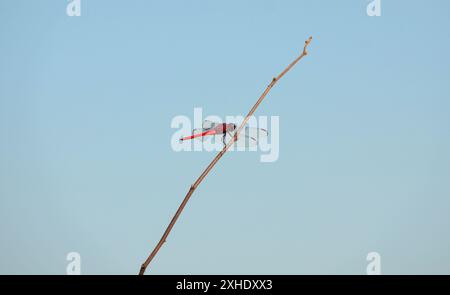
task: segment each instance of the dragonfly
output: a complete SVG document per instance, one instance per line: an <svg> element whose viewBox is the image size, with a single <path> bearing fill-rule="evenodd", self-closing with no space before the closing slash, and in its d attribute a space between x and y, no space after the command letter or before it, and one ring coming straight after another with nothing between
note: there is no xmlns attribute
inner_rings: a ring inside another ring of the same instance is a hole
<svg viewBox="0 0 450 295"><path fill-rule="evenodd" d="M261 128L257 128L246 126L241 130L239 134L236 134L237 128L236 124L232 123L221 123L208 120L204 120L202 124L202 128L197 128L192 131L192 135L180 138L180 141L184 141L194 139L204 140L212 137L216 140L217 137L222 137L222 143L225 145L231 138L235 137L235 145L242 147L247 147L256 146L260 139L268 136L268 130Z"/></svg>

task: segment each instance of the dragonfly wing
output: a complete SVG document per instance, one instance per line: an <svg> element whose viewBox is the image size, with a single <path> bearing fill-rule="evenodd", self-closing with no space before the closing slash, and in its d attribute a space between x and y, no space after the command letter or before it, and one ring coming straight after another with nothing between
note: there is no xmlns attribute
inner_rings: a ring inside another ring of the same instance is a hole
<svg viewBox="0 0 450 295"><path fill-rule="evenodd" d="M258 142L261 138L269 136L267 130L260 128L244 127L246 128L242 129L236 141L235 142L235 146L240 147L253 147L257 146ZM234 136L235 132L232 133L227 135L227 141L231 139L231 136Z"/></svg>
<svg viewBox="0 0 450 295"><path fill-rule="evenodd" d="M256 138L247 136L247 135L242 134L240 135L239 135L235 143L236 146L239 147L253 147L257 146L258 142Z"/></svg>
<svg viewBox="0 0 450 295"><path fill-rule="evenodd" d="M240 148L244 148L253 147L257 146L257 140L255 140L255 139L241 134L234 143L233 145L236 147ZM234 133L231 134L227 133L225 140L226 143L230 141L234 135Z"/></svg>
<svg viewBox="0 0 450 295"><path fill-rule="evenodd" d="M261 139L261 138L265 138L268 137L268 131L265 129L261 128L245 127L241 132L240 134L252 138L256 139L257 141Z"/></svg>
<svg viewBox="0 0 450 295"><path fill-rule="evenodd" d="M220 123L215 122L208 120L204 120L202 124L202 128L206 130L212 129L213 128L220 124Z"/></svg>

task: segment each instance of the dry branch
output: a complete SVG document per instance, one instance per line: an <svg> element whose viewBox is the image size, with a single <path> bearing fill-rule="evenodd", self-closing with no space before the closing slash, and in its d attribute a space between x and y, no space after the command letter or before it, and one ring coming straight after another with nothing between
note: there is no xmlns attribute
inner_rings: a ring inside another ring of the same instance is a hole
<svg viewBox="0 0 450 295"><path fill-rule="evenodd" d="M302 54L298 57L281 72L278 76L273 78L273 79L259 98L236 131L237 136L233 136L220 152L216 156L197 179L191 186L187 194L183 200L168 226L159 242L140 268L139 275L143 275L145 273L146 269L159 250L166 241L166 239L193 193L198 186L212 169L220 159L233 144L239 135L242 129L247 123L249 119L253 114L271 89L276 83L280 79L301 59L308 54L307 48L313 38L311 36L305 43Z"/></svg>

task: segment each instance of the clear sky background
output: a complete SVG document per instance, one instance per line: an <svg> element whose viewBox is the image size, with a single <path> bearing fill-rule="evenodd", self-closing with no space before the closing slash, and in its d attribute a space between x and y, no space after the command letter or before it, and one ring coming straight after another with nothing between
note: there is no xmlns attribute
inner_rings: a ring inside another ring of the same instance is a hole
<svg viewBox="0 0 450 295"><path fill-rule="evenodd" d="M202 107L205 115L245 115L270 80L299 54L308 35L314 36L309 55L278 83L257 111L257 115L280 116L280 158L274 163L260 163L258 153L232 153L225 155L194 195L166 243L150 267L148 274L365 274L368 252L380 252L382 274L450 274L450 1L382 1L382 17L366 16L367 0L322 1L144 1L82 0L82 17L67 17L65 0L0 0L0 274L65 274L67 252L80 252L82 274L135 274L160 237L190 185L214 156L213 152L174 152L170 145L172 117L179 115L193 116L193 107Z"/></svg>

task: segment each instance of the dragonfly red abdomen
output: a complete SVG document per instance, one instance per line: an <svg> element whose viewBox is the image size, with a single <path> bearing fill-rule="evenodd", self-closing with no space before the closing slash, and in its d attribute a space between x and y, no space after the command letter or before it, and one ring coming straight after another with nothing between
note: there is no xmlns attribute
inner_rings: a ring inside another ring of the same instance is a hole
<svg viewBox="0 0 450 295"><path fill-rule="evenodd" d="M217 130L211 129L213 130L209 130L201 133L193 134L193 135L181 138L180 141L188 140L199 137L203 137L204 136L217 134L216 131Z"/></svg>

